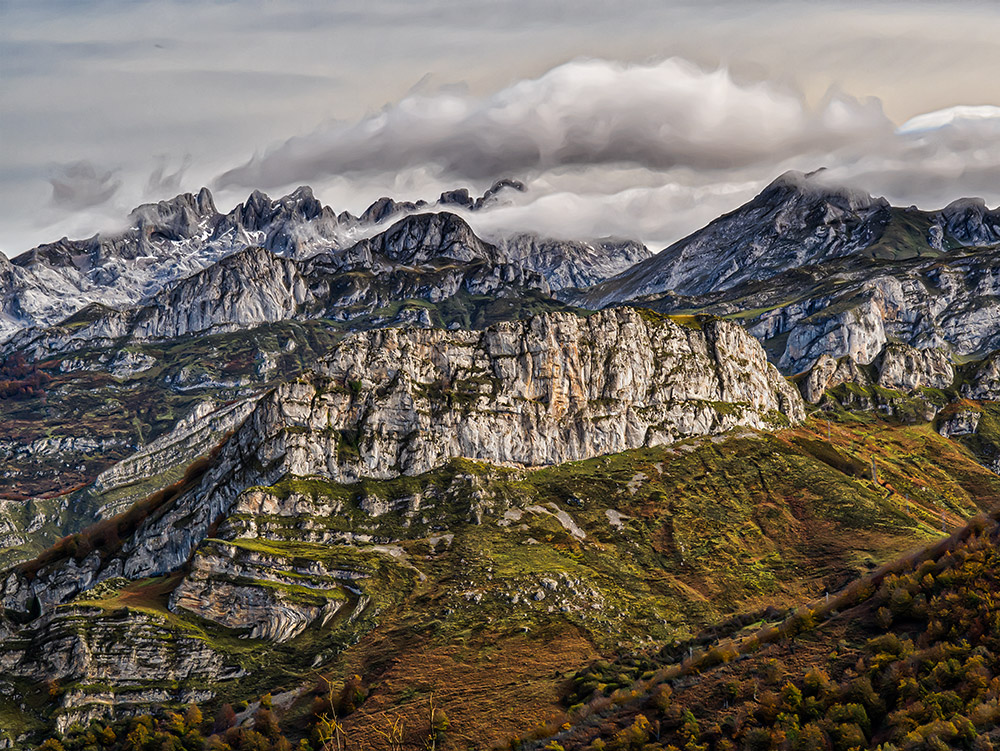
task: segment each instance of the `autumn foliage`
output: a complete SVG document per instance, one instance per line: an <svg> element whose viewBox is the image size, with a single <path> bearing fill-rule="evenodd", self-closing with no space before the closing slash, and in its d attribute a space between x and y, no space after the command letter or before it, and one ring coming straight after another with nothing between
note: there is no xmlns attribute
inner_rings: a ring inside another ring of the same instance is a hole
<svg viewBox="0 0 1000 751"><path fill-rule="evenodd" d="M18 352L0 359L0 399L29 399L44 396L44 388L51 380L50 376L38 368L37 363L28 361L22 352Z"/></svg>

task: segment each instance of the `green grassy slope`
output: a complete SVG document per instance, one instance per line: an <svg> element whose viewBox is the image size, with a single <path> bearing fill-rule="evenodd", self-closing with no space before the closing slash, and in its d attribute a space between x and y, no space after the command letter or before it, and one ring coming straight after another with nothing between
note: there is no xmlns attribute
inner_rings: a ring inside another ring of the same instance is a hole
<svg viewBox="0 0 1000 751"><path fill-rule="evenodd" d="M928 425L907 426L848 414L773 434L730 434L526 472L458 459L427 475L342 486L311 478L290 478L249 493L297 504L296 515L242 514L225 521L197 555L232 549L266 556L283 572L307 562L356 568L364 574L347 589L338 584L323 596L371 603L354 618L355 607L345 607L324 627L315 624L287 643L273 646L166 605L176 579L115 585L62 609L97 608L101 613L143 612L167 638L190 637L248 673L244 678L207 685L220 701L250 700L266 691L292 691L283 722L292 738L308 731L317 673L336 680L357 672L369 697L345 722L345 728L372 749L386 716L403 718L415 733L430 698L452 718L451 739L442 748L464 748L459 739L479 738L483 747L516 734L558 712L562 700L588 700L587 692L570 680L573 670L599 655L609 662L589 679L601 694L627 685L733 615L776 618L793 604L822 597L905 551L942 536L941 526L951 529L1000 500L1000 478L983 468L964 445L939 437ZM63 693L79 687L55 686L52 700L25 712L8 703L1 710L21 723L42 721ZM290 602L310 603L318 596L292 584L281 591ZM648 657L615 662L622 653ZM748 625L738 618L724 632ZM870 480L873 457L879 482ZM373 517L371 509L391 509Z"/></svg>

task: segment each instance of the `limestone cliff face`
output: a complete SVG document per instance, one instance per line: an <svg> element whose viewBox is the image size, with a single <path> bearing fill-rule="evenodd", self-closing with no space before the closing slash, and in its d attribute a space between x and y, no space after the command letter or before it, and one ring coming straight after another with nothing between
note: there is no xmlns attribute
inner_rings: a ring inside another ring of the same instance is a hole
<svg viewBox="0 0 1000 751"><path fill-rule="evenodd" d="M968 382L962 385L961 390L962 395L970 399L985 401L993 401L1000 400L1000 351L996 351L982 360L973 367Z"/></svg>
<svg viewBox="0 0 1000 751"><path fill-rule="evenodd" d="M770 310L748 325L751 332L761 340L787 335L779 365L789 373L810 367L821 355L850 356L862 363L870 363L890 339L923 349L947 348L964 357L1000 348L1000 253L985 250L972 253L957 252L935 261L911 261L887 272L883 269L830 269L827 275L830 291L775 306L759 301ZM777 282L773 291L765 296L777 301L789 293Z"/></svg>
<svg viewBox="0 0 1000 751"><path fill-rule="evenodd" d="M739 424L759 428L771 426L777 412L796 422L803 416L795 393L767 362L760 347L735 324L709 321L699 332L665 320L650 322L634 309L616 309L585 318L567 314L538 317L528 322L501 324L482 333L386 330L347 339L319 369L332 383L318 391L315 383L290 384L281 404L286 421L302 428L284 432L283 445L287 470L297 475L320 474L340 481L424 472L454 456L531 466L557 463L726 430ZM357 452L343 450L345 439L356 446Z"/></svg>
<svg viewBox="0 0 1000 751"><path fill-rule="evenodd" d="M570 461L726 430L739 425L762 429L803 419L805 410L798 394L767 361L762 348L736 324L713 320L697 331L663 319L649 320L636 310L623 307L583 318L570 314L549 314L524 322L501 324L481 332L381 329L347 337L318 368L318 375L283 385L265 397L225 447L218 463L188 501L142 530L127 547L120 572L132 577L168 570L185 561L214 518L225 514L236 495L250 485L271 484L286 474L324 477L340 482L423 473L454 457L533 466ZM183 517L187 535L178 535L173 524Z"/></svg>
<svg viewBox="0 0 1000 751"><path fill-rule="evenodd" d="M951 386L955 375L954 367L948 354L938 349L919 349L903 344L891 343L883 349L876 361L879 385L886 388L907 391L922 387L941 389Z"/></svg>
<svg viewBox="0 0 1000 751"><path fill-rule="evenodd" d="M837 359L823 354L805 376L801 384L801 389L805 400L811 404L815 404L821 401L827 389L833 388L844 383L865 383L867 378L853 358L848 356Z"/></svg>
<svg viewBox="0 0 1000 751"><path fill-rule="evenodd" d="M533 466L569 461L723 431L739 426L763 429L804 419L803 400L768 361L760 345L737 324L712 320L695 329L628 307L581 317L570 314L548 314L521 322L500 324L484 331L378 330L349 336L317 368L318 374L280 386L263 399L224 446L217 461L195 489L182 496L161 515L148 519L115 559L101 563L96 556L40 573L32 583L12 575L4 585L4 606L23 613L35 596L44 610L103 579L121 575L133 578L169 571L184 563L215 521L228 515L237 496L249 486L272 484L284 475L319 476L339 482L422 473L456 457Z"/></svg>
<svg viewBox="0 0 1000 751"><path fill-rule="evenodd" d="M905 344L896 342L885 345L874 357L871 372L866 371L855 358L847 355L837 360L828 355L822 355L801 381L803 395L808 403L818 403L823 397L826 390L844 383L851 383L863 386L874 385L900 392L911 392L921 388L945 389L951 386L955 378L955 368L948 353L937 349L917 349Z"/></svg>

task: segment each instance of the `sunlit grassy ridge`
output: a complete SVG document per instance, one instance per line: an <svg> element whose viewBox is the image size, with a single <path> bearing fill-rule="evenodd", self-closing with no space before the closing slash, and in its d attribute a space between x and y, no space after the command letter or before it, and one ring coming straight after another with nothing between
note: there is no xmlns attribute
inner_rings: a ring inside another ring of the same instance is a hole
<svg viewBox="0 0 1000 751"><path fill-rule="evenodd" d="M991 737L1000 735L1000 551L1000 525L995 514L978 518L943 541L889 563L831 598L803 604L785 619L765 627L731 634L674 659L670 665L654 656L620 661L618 671L639 663L646 670L634 683L617 689L600 681L617 669L609 662L598 662L577 674L574 685L579 703L572 710L564 728L540 728L536 738L555 733L553 741L525 741L525 747L617 750L646 747L686 749L898 749L993 748Z"/></svg>

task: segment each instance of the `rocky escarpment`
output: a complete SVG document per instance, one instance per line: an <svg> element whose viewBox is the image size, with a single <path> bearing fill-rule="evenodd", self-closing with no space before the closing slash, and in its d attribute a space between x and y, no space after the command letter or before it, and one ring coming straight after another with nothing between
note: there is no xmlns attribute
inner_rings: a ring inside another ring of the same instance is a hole
<svg viewBox="0 0 1000 751"><path fill-rule="evenodd" d="M170 599L170 610L183 609L206 619L243 632L248 638L282 642L292 639L317 619L322 627L346 604L357 599L343 584L368 574L353 569L328 568L318 561L286 561L283 557L216 541L201 547L193 559L191 569Z"/></svg>
<svg viewBox="0 0 1000 751"><path fill-rule="evenodd" d="M556 463L725 430L740 424L763 429L780 419L801 420L802 413L796 395L767 363L758 345L735 325L711 320L698 331L664 320L648 320L639 310L621 309L583 318L568 314L537 317L529 322L502 324L480 333L427 331L425 335L390 330L348 339L321 365L320 372L330 380L317 403L313 400L316 384L289 384L284 411L310 433L290 433L285 442L286 461L292 474L319 474L347 481L363 476L387 477L397 471L411 474L425 471L452 456L531 466ZM314 434L330 424L347 431L358 456L343 450L341 460L331 460L346 435L331 435L317 452Z"/></svg>
<svg viewBox="0 0 1000 751"><path fill-rule="evenodd" d="M63 693L56 713L56 727L63 731L70 725L121 710L127 715L142 707L167 702L205 701L213 695L211 688L216 682L238 678L246 672L235 662L221 654L194 633L169 629L162 615L106 606L96 600L65 605L19 630L16 636L5 638L0 653L0 690L17 695L16 681L46 682L49 686L76 686Z"/></svg>
<svg viewBox="0 0 1000 751"><path fill-rule="evenodd" d="M1000 351L996 351L977 362L967 366L968 375L965 381L961 386L961 392L966 398L983 401L995 401L1000 400Z"/></svg>
<svg viewBox="0 0 1000 751"><path fill-rule="evenodd" d="M100 518L107 518L123 511L156 484L167 485L200 455L206 454L229 432L239 425L253 409L255 400L249 399L221 406L209 400L198 403L192 411L179 420L170 432L156 439L134 454L122 460L100 474L90 489L95 496L110 499L100 504Z"/></svg>
<svg viewBox="0 0 1000 751"><path fill-rule="evenodd" d="M938 389L944 389L951 386L955 377L955 370L949 355L941 350L927 349L918 349L901 343L890 343L885 346L875 361L877 376L877 383L885 388L908 391L923 387Z"/></svg>
<svg viewBox="0 0 1000 751"><path fill-rule="evenodd" d="M924 349L947 348L961 356L973 356L1000 348L1000 253L985 250L976 252L956 251L934 261L913 261L888 267L829 270L824 286L800 300L773 308L748 325L752 333L764 340L781 336L786 341L780 356L780 367L792 371L806 367L822 354L850 355L862 363L871 362L887 341L894 340ZM783 293L776 288L775 297Z"/></svg>
<svg viewBox="0 0 1000 751"><path fill-rule="evenodd" d="M532 466L557 463L673 441L688 436L722 432L739 425L762 429L803 419L802 400L767 361L762 348L736 324L709 320L697 329L627 308L607 311L585 318L569 314L546 314L525 322L499 324L484 331L381 330L348 336L317 369L318 374L280 386L264 398L227 443L201 482L156 518L148 518L112 561L95 556L40 572L32 582L11 574L4 586L4 607L24 613L36 597L43 610L104 578L123 575L133 578L171 570L184 563L215 521L227 514L239 492L252 485L270 485L284 475L321 476L338 482L424 472L455 456Z"/></svg>
<svg viewBox="0 0 1000 751"><path fill-rule="evenodd" d="M891 261L851 257L784 272L764 281L749 283L716 294L693 297L669 295L645 301L648 306L665 313L696 311L739 319L764 345L774 362L787 374L806 371L823 355L839 358L848 355L861 364L871 364L888 342L899 342L921 349L944 349L963 358L977 358L1000 347L1000 250L985 248L972 250L960 248L929 258L919 256Z"/></svg>

